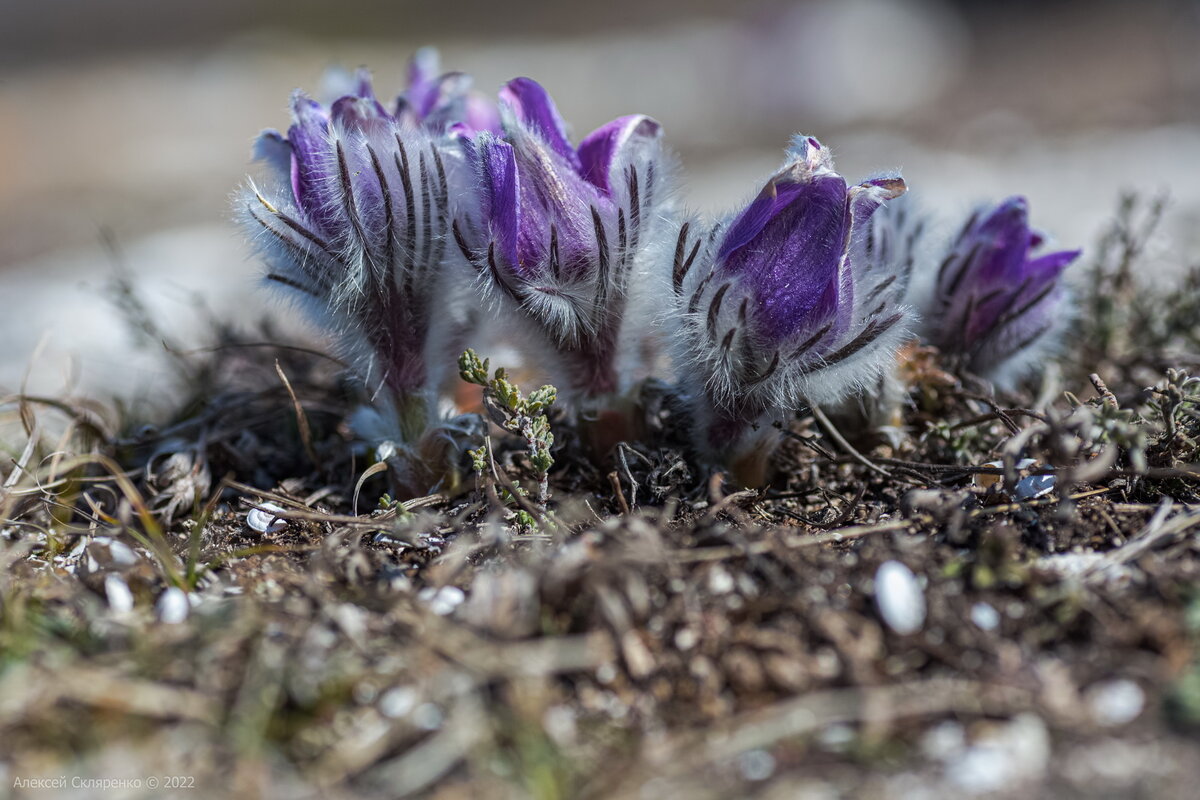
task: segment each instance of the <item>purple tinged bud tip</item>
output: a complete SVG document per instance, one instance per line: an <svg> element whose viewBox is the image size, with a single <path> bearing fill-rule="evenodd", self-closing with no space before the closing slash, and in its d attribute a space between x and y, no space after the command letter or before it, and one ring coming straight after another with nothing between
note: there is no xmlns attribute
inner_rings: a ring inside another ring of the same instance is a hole
<svg viewBox="0 0 1200 800"><path fill-rule="evenodd" d="M592 132L581 142L578 151L581 175L606 195L611 195L610 174L612 166L617 157L629 148L655 144L661 135L661 127L655 120L643 115L629 115L612 121Z"/></svg>
<svg viewBox="0 0 1200 800"><path fill-rule="evenodd" d="M545 89L534 80L527 78L517 78L507 83L500 93L501 100L512 110L518 120L534 133L577 172L581 170L580 157L567 137L565 125L553 101Z"/></svg>
<svg viewBox="0 0 1200 800"><path fill-rule="evenodd" d="M885 360L879 355L892 351L901 339L910 315L899 299L907 280L906 265L871 258L872 216L883 203L904 193L906 186L899 176L879 177L851 187L834 169L829 150L813 137L794 137L784 166L729 223L704 257L705 268L689 268L687 224L683 227L676 251L674 286L682 314L681 341L693 359L694 373L685 378L714 410L711 422L726 417L748 425L764 413L839 399L877 377ZM709 438L703 447L721 449Z"/></svg>
<svg viewBox="0 0 1200 800"><path fill-rule="evenodd" d="M851 188L833 169L826 149L813 137L797 137L789 153L794 159L765 185L762 191L731 224L716 254L723 273L735 277L750 290L757 333L764 342L779 344L832 323L829 341L833 341L850 326L853 304L852 241L867 231L871 214L883 202L904 192L905 186L900 178L876 179Z"/></svg>
<svg viewBox="0 0 1200 800"><path fill-rule="evenodd" d="M965 357L971 370L987 376L1047 334L1059 322L1057 310L1065 295L1058 284L1062 271L1079 257L1080 250L1061 251L1035 256L1031 252L1043 243L1043 237L1029 228L1027 201L1016 195L972 217L955 242L938 275L934 305L928 314L927 335L944 353Z"/></svg>

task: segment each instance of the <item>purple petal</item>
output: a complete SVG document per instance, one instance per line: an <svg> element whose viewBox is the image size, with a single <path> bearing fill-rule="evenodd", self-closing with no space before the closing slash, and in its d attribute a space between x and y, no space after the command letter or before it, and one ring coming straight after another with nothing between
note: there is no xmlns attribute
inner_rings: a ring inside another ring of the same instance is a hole
<svg viewBox="0 0 1200 800"><path fill-rule="evenodd" d="M1061 251L1040 256L1028 262L1025 267L1026 274L1034 277L1037 282L1043 284L1051 280L1057 279L1063 270L1072 263L1082 254L1082 250Z"/></svg>
<svg viewBox="0 0 1200 800"><path fill-rule="evenodd" d="M500 258L509 269L518 270L520 265L518 246L521 219L520 206L520 181L517 171L514 151L510 144L489 134L485 133L477 136L471 144L471 152L476 162L482 186L482 209L498 249Z"/></svg>
<svg viewBox="0 0 1200 800"><path fill-rule="evenodd" d="M469 92L466 97L465 102L464 123L470 129L476 131L488 131L498 135L502 133L502 129L498 110L494 102L488 98L476 92Z"/></svg>
<svg viewBox="0 0 1200 800"><path fill-rule="evenodd" d="M992 361L1002 361L1010 356L998 343L1007 342L1014 347L1048 325L1050 318L1064 294L1054 287L1063 270L1080 255L1080 251L1060 251L1030 259L1030 250L1042 242L1042 237L1029 229L1027 203L1023 197L1010 197L992 209L975 215L955 244L953 267L946 271L941 289L943 295L938 346L949 352L967 352L982 346ZM980 363L978 367L986 370L996 364Z"/></svg>
<svg viewBox="0 0 1200 800"><path fill-rule="evenodd" d="M626 148L658 139L662 127L655 121L645 115L631 115L616 119L596 130L583 139L578 149L582 176L607 195L611 195L610 172L614 159Z"/></svg>
<svg viewBox="0 0 1200 800"><path fill-rule="evenodd" d="M361 97L345 96L334 102L331 112L333 121L344 130L367 133L380 133L393 118L378 101L371 97Z"/></svg>
<svg viewBox="0 0 1200 800"><path fill-rule="evenodd" d="M550 243L552 225L557 238L559 268L564 275L579 277L594 269L598 257L593 209L603 218L615 212L612 202L535 137L521 136L513 144L521 176L520 198L522 214L520 249L526 268L545 266Z"/></svg>
<svg viewBox="0 0 1200 800"><path fill-rule="evenodd" d="M748 244L759 235L767 224L794 200L801 190L801 184L786 184L781 187L773 177L764 187L759 194L735 220L727 231L721 247L717 255L717 260L723 260L732 253Z"/></svg>
<svg viewBox="0 0 1200 800"><path fill-rule="evenodd" d="M331 165L329 138L330 118L321 105L302 93L298 92L293 95L293 112L294 122L289 129L287 139L292 148L291 171L291 181L296 202L303 209L324 229L328 231L326 214L329 197L328 185Z"/></svg>
<svg viewBox="0 0 1200 800"><path fill-rule="evenodd" d="M372 100L376 99L373 89L371 72L364 68L359 68L354 72L355 88L355 93L358 97Z"/></svg>
<svg viewBox="0 0 1200 800"><path fill-rule="evenodd" d="M548 93L540 84L530 78L518 78L509 82L500 92L501 99L510 107L521 122L549 145L551 149L563 158L578 172L581 168L579 156L567 137L564 123Z"/></svg>
<svg viewBox="0 0 1200 800"><path fill-rule="evenodd" d="M866 181L849 190L849 217L845 255L839 272L838 327L848 326L854 305L854 289L858 275L869 267L866 249L871 232L871 218L883 204L904 194L908 190L904 180L897 175L877 178Z"/></svg>
<svg viewBox="0 0 1200 800"><path fill-rule="evenodd" d="M1013 197L1004 201L978 223L970 237L972 246L982 246L986 254L981 259L976 278L980 284L989 284L1020 280L1023 265L1031 243L1031 235L1028 225L1027 203L1023 197Z"/></svg>
<svg viewBox="0 0 1200 800"><path fill-rule="evenodd" d="M271 129L263 131L256 140L253 147L253 158L266 163L281 179L286 175L290 179L292 156L292 146L278 131Z"/></svg>
<svg viewBox="0 0 1200 800"><path fill-rule="evenodd" d="M777 186L774 195L764 192L739 219L728 237L746 241L732 249L722 244L721 252L730 251L724 265L728 272L741 275L750 286L757 301L756 317L761 335L774 342L781 342L800 333L813 330L836 316L837 328L848 322L848 314L837 313L842 306L840 272L850 219L846 184L840 176L829 174L817 177L809 183Z"/></svg>
<svg viewBox="0 0 1200 800"><path fill-rule="evenodd" d="M494 104L471 90L472 78L462 73L447 73L438 80L436 93L424 115L424 125L433 130L449 130L456 126L463 126L478 131L488 130L500 134L499 114Z"/></svg>
<svg viewBox="0 0 1200 800"><path fill-rule="evenodd" d="M409 62L408 71L408 88L404 96L404 101L414 109L419 118L424 118L436 102L440 67L440 61L437 49L426 47L418 50Z"/></svg>

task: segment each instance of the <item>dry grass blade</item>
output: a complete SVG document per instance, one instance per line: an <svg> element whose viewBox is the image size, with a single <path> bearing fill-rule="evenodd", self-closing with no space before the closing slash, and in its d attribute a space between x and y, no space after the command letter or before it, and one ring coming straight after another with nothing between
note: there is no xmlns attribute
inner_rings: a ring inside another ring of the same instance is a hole
<svg viewBox="0 0 1200 800"><path fill-rule="evenodd" d="M275 360L275 369L287 392L292 402L301 439L306 454L314 467L319 469L320 465L313 447L311 429L305 412L297 396L278 359Z"/></svg>

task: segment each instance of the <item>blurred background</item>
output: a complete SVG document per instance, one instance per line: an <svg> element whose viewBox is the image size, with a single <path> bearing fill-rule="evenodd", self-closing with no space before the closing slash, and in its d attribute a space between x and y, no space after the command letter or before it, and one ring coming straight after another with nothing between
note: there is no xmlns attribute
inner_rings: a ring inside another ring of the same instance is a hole
<svg viewBox="0 0 1200 800"><path fill-rule="evenodd" d="M899 167L922 204L951 219L979 201L1019 192L1029 197L1035 222L1063 246L1089 245L1112 214L1120 190L1170 194L1173 201L1163 251L1200 253L1200 2L885 0L755 1L608 0L598 3L462 1L427 5L399 0L207 0L203 2L136 0L6 0L0 30L0 298L0 391L12 391L26 379L29 391L152 394L161 380L155 353L140 351L105 293L117 266L131 274L161 321L185 340L202 326L200 309L248 320L279 310L257 286L258 269L228 211L230 193L252 171L249 146L260 128L287 128L287 98L294 87L316 91L327 66L370 66L381 98L401 90L406 59L419 45L438 45L444 67L473 73L478 87L490 93L516 74L536 77L550 89L578 137L614 116L640 111L659 118L684 168L684 200L697 211L718 212L745 200L777 165L790 133L804 131L831 145L841 172L852 179Z"/></svg>

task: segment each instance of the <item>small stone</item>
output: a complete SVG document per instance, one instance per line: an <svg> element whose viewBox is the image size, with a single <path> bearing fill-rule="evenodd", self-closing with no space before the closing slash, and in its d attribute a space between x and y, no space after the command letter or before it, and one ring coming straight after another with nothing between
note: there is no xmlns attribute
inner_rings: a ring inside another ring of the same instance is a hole
<svg viewBox="0 0 1200 800"><path fill-rule="evenodd" d="M755 782L764 781L771 777L775 771L776 761L773 755L764 749L755 749L742 753L738 758L739 771L746 780Z"/></svg>
<svg viewBox="0 0 1200 800"><path fill-rule="evenodd" d="M453 586L446 586L438 588L427 587L419 592L418 598L427 604L431 611L440 616L447 616L466 600L466 594L460 589Z"/></svg>
<svg viewBox="0 0 1200 800"><path fill-rule="evenodd" d="M112 611L119 614L131 612L134 605L134 597L128 585L122 577L115 573L109 573L105 578L104 585L106 598Z"/></svg>
<svg viewBox="0 0 1200 800"><path fill-rule="evenodd" d="M999 612L992 606L984 602L978 602L971 607L970 614L971 621L982 630L989 631L995 630L999 626L1001 619Z"/></svg>
<svg viewBox="0 0 1200 800"><path fill-rule="evenodd" d="M110 537L97 537L93 540L96 544L106 546L112 567L131 566L138 563L139 559L136 553L125 543Z"/></svg>
<svg viewBox="0 0 1200 800"><path fill-rule="evenodd" d="M735 588L735 582L733 576L724 568L719 565L711 569L708 575L708 585L711 592L718 595L729 593Z"/></svg>
<svg viewBox="0 0 1200 800"><path fill-rule="evenodd" d="M187 594L179 588L173 586L167 588L160 596L156 606L156 613L160 621L167 624L179 624L185 621L189 615L190 605Z"/></svg>
<svg viewBox="0 0 1200 800"><path fill-rule="evenodd" d="M284 508L272 502L266 502L248 511L246 518L247 525L253 530L264 533L271 533L280 531L287 527L288 521L277 516L280 513L285 512Z"/></svg>
<svg viewBox="0 0 1200 800"><path fill-rule="evenodd" d="M951 783L969 794L985 794L1029 785L1045 774L1049 764L1051 752L1049 732L1041 718L1031 713L1021 713L1008 722L993 727L976 742L952 757L946 764L946 776Z"/></svg>
<svg viewBox="0 0 1200 800"><path fill-rule="evenodd" d="M909 568L900 562L892 560L882 563L875 574L875 599L878 610L884 622L895 632L902 635L908 635L920 630L924 623L926 614L925 598L916 577Z"/></svg>
<svg viewBox="0 0 1200 800"><path fill-rule="evenodd" d="M1114 727L1125 725L1135 720L1144 710L1146 698L1144 691L1137 683L1127 679L1116 679L1095 684L1086 691L1086 698L1093 719L1100 725Z"/></svg>
<svg viewBox="0 0 1200 800"><path fill-rule="evenodd" d="M422 729L431 731L440 728L444 720L444 715L440 708L434 704L426 702L417 707L413 714L413 722Z"/></svg>
<svg viewBox="0 0 1200 800"><path fill-rule="evenodd" d="M416 691L410 687L393 687L382 694L379 701L379 712L389 718L396 719L407 715L415 706L417 698Z"/></svg>

